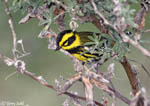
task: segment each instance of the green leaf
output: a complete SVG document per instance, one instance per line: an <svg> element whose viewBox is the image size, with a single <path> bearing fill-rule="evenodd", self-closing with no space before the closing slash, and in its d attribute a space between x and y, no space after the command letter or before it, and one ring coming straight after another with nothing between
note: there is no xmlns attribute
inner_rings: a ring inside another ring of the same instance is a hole
<svg viewBox="0 0 150 106"><path fill-rule="evenodd" d="M94 42L87 42L83 45L87 46L90 45L94 45L96 43Z"/></svg>

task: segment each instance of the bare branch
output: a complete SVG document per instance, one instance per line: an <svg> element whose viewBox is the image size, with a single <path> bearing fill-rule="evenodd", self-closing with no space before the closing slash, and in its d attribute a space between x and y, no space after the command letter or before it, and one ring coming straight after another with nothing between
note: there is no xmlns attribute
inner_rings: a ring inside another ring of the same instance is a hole
<svg viewBox="0 0 150 106"><path fill-rule="evenodd" d="M104 15L100 13L97 8L96 3L95 5L94 0L90 0L91 3L94 9L95 13L99 15L99 17L101 17L103 19L104 23L112 27L114 26L103 16Z"/></svg>
<svg viewBox="0 0 150 106"><path fill-rule="evenodd" d="M88 102L87 106L90 105L91 106L95 106L95 103L93 101L94 98L93 93L93 84L90 79L91 78L87 76L87 78L83 76L82 77L82 83L84 84L85 94L87 101Z"/></svg>
<svg viewBox="0 0 150 106"><path fill-rule="evenodd" d="M47 87L55 91L60 92L62 91L60 91L53 86L48 84L48 83L45 82L44 84L43 81L39 80L40 79L33 74L34 73L28 72L27 70L23 73L26 75L38 82L42 85ZM86 98L84 97L79 96L68 92L66 90L63 94L67 95L73 98L79 99L85 101L86 101ZM96 101L93 101L99 106L103 106L103 105Z"/></svg>
<svg viewBox="0 0 150 106"><path fill-rule="evenodd" d="M38 82L42 85L47 87L53 90L59 92L63 92L61 91L53 86L53 85L48 84L44 78L37 76L36 76L32 73L26 70L25 71L24 69L22 74L26 75ZM63 93L61 94L67 95L73 98L79 99L85 101L86 101L86 98L84 97L79 96L68 92L66 91ZM0 58L4 60L4 62L6 58L7 59L13 61L15 60L12 60L12 59L8 57L3 55L3 54L0 53ZM104 106L102 104L96 101L93 102L99 106Z"/></svg>
<svg viewBox="0 0 150 106"><path fill-rule="evenodd" d="M145 33L150 32L150 29L147 29L143 31Z"/></svg>
<svg viewBox="0 0 150 106"><path fill-rule="evenodd" d="M126 72L130 82L131 88L132 86L132 91L134 95L139 91L139 88L138 81L135 74L134 73L131 66L126 57L125 56L123 62L121 62L121 63L125 69Z"/></svg>
<svg viewBox="0 0 150 106"><path fill-rule="evenodd" d="M97 74L91 71L89 71L89 70L85 65L84 67L88 74L86 75L90 76L91 80L97 87L101 89L105 92L109 94L109 95L113 97L114 96L121 100L127 104L129 105L131 102L130 100L125 97L117 91L115 89L111 88L107 85L105 84L110 82L107 82L109 81L104 78L103 77L101 74Z"/></svg>
<svg viewBox="0 0 150 106"><path fill-rule="evenodd" d="M13 50L12 48L13 53L15 62L17 59L17 55L16 54L17 48L16 50L17 46L17 42L15 41L17 41L15 29L14 28L12 16L9 9L8 4L8 0L3 0L5 4L6 8L5 10L7 15L9 16L9 21L8 22L12 33L13 39Z"/></svg>

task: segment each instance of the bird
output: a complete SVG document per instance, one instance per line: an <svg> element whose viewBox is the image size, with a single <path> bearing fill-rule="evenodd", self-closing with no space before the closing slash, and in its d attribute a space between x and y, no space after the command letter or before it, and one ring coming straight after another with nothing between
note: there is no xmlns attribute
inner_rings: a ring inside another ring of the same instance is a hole
<svg viewBox="0 0 150 106"><path fill-rule="evenodd" d="M68 52L77 59L83 62L84 63L88 63L95 62L101 60L101 58L103 55L103 53L98 52L98 50L94 49L97 51L93 53L89 51L93 48L93 44L89 45L86 45L87 42L92 42L92 40L88 37L90 36L94 36L95 33L96 36L100 36L102 37L100 37L100 41L104 41L105 39L107 46L109 43L107 42L109 42L108 38L107 38L103 36L100 35L102 34L101 33L97 33L85 31L79 32L71 30L65 30L61 32L60 32L56 38L56 51L62 49ZM102 43L100 48L104 48L105 46L104 42ZM109 45L110 46L114 45L113 44L113 43Z"/></svg>

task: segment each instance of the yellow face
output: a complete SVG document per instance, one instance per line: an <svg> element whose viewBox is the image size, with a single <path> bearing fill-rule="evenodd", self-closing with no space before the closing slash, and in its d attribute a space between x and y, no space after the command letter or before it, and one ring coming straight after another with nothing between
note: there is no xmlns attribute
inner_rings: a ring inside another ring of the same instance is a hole
<svg viewBox="0 0 150 106"><path fill-rule="evenodd" d="M79 35L75 33L71 32L72 33L67 33L64 35L59 43L59 47L60 47L65 50L68 50L76 47L81 46L81 43Z"/></svg>

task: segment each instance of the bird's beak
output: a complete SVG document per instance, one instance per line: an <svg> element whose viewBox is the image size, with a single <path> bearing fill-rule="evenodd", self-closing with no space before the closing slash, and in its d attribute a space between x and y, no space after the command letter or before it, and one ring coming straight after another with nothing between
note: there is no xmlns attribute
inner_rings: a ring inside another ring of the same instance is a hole
<svg viewBox="0 0 150 106"><path fill-rule="evenodd" d="M61 47L57 46L55 50L55 51L60 50Z"/></svg>

